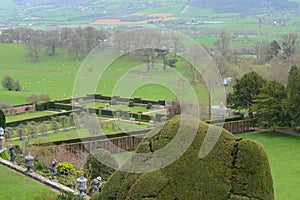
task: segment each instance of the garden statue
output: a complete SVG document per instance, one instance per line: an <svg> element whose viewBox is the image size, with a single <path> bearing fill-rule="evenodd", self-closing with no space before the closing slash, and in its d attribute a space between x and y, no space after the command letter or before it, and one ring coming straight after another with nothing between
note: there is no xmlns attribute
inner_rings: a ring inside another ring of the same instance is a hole
<svg viewBox="0 0 300 200"><path fill-rule="evenodd" d="M93 179L92 183L93 189L92 190L93 194L99 192L99 188L101 180L101 178L99 175L97 178Z"/></svg>
<svg viewBox="0 0 300 200"><path fill-rule="evenodd" d="M55 175L56 177L57 175L57 171L56 167L58 162L56 159L53 159L51 162L51 169L50 176L50 180L53 180Z"/></svg>
<svg viewBox="0 0 300 200"><path fill-rule="evenodd" d="M9 151L10 157L10 161L14 163L16 156L16 154L14 150L14 146L11 144L10 143Z"/></svg>

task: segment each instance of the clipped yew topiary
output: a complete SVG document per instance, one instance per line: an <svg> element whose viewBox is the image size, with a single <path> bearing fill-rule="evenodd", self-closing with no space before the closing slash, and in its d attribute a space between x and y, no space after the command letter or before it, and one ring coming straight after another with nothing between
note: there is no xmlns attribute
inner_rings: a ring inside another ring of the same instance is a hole
<svg viewBox="0 0 300 200"><path fill-rule="evenodd" d="M145 138L136 150L137 153L148 153L155 152L168 144L178 137L180 138L179 146L187 142L188 137L195 137L187 148L178 159L166 167L158 168L158 170L146 173L130 173L117 171L111 176L98 195L92 196L94 200L98 199L105 200L114 199L118 200L141 199L196 199L215 200L219 199L242 200L270 200L274 199L273 183L268 160L266 153L260 144L251 140L245 139L236 139L229 131L222 130L221 134L218 141L215 146L209 154L201 159L199 155L200 148L207 133L209 125L187 116L182 117L182 126L183 134L178 134L181 116L177 115L165 123L164 127L155 134L156 129L149 133L149 137ZM164 160L152 160L150 158L144 162L157 167ZM134 166L140 162L134 155L128 165L123 167ZM197 133L194 136L191 131L194 124L199 124Z"/></svg>
<svg viewBox="0 0 300 200"><path fill-rule="evenodd" d="M85 175L88 179L88 193L90 193L92 188L91 181L99 176L105 181L110 177L115 170L116 169L118 169L118 164L116 160L112 157L108 151L101 149L96 149L88 156L84 167L84 171ZM104 163L110 163L110 166L105 165Z"/></svg>
<svg viewBox="0 0 300 200"><path fill-rule="evenodd" d="M5 130L6 126L6 118L3 111L0 109L0 127L4 128Z"/></svg>

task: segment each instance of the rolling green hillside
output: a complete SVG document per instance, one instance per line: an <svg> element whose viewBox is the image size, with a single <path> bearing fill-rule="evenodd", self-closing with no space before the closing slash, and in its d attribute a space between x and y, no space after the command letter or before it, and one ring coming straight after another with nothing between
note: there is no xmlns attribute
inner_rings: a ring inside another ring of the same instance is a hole
<svg viewBox="0 0 300 200"><path fill-rule="evenodd" d="M12 9L16 7L16 4L12 1L14 0L1 0L0 7L0 9Z"/></svg>

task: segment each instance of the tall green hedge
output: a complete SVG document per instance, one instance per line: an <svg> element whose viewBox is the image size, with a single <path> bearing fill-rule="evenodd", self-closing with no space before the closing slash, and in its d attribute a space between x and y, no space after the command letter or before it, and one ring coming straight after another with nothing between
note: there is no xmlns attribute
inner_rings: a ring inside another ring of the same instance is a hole
<svg viewBox="0 0 300 200"><path fill-rule="evenodd" d="M0 112L0 127L5 128L6 128L6 118L3 111L1 109Z"/></svg>
<svg viewBox="0 0 300 200"><path fill-rule="evenodd" d="M199 157L200 148L206 136L209 125L205 123L189 117L183 117L182 123L179 116L175 116L171 120L167 121L161 130L150 132L148 137L145 138L137 148L136 153L151 153L160 150L176 138L180 141L173 147L175 152L179 146L187 142L187 138L195 136L194 139L185 152L183 151L181 156L165 168L159 166L170 156L169 154L159 159L154 159L150 156L142 160L135 158L134 154L130 162L126 163L126 167L130 168L138 165L141 161L148 163L148 166L156 166L157 170L152 172L139 174L116 171L109 179L102 189L101 193L91 198L94 200L99 199L104 200L113 199L118 200L141 199L163 200L166 199L199 199L212 200L227 199L236 200L240 199L265 200L274 200L274 195L273 184L267 155L263 148L259 143L246 139L237 139L230 133L223 129L218 141L210 153L204 158ZM196 135L192 134L194 125L199 125ZM176 134L181 124L183 130L180 134ZM211 126L214 130L218 130L218 128ZM211 142L212 137L206 142Z"/></svg>

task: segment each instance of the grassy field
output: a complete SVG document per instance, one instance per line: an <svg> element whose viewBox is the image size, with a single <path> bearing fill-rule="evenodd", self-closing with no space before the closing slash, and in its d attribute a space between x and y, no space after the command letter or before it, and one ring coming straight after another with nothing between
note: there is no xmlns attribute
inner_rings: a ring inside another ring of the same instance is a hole
<svg viewBox="0 0 300 200"><path fill-rule="evenodd" d="M1 85L0 92L0 100L12 104L19 104L26 103L26 98L34 93L38 94L45 93L49 94L52 99L71 97L72 92L72 88L76 73L81 63L78 63L68 57L67 53L63 51L59 52L58 56L50 57L43 55L41 56L40 61L36 62L31 61L30 59L24 56L26 52L23 46L19 45L14 45L0 44L0 71L1 69L0 79L6 76L11 76L15 80L20 80L23 92L6 92Z"/></svg>
<svg viewBox="0 0 300 200"><path fill-rule="evenodd" d="M268 155L271 167L273 178L275 190L275 200L284 200L291 199L295 200L300 199L299 186L300 188L300 155L299 151L300 147L300 137L281 134L276 134L264 132L255 134L249 133L237 135L237 137L249 138L258 141L263 144Z"/></svg>
<svg viewBox="0 0 300 200"><path fill-rule="evenodd" d="M12 1L14 0L2 0L0 5L0 9L14 9L16 6L14 2Z"/></svg>
<svg viewBox="0 0 300 200"><path fill-rule="evenodd" d="M0 71L1 69L0 79L6 76L10 76L15 80L20 80L23 92L9 92L0 87L0 101L8 103L12 105L26 103L26 98L32 94L40 94L45 93L49 94L52 99L59 99L72 97L74 82L82 61L76 63L73 59L69 58L67 52L60 50L58 51L58 55L54 57L49 57L42 54L40 61L34 62L24 56L26 52L23 46L19 45L14 45L0 44ZM124 56L112 63L106 71L98 84L97 92L106 95L116 95L115 87L121 77L125 74L127 75L126 87L129 88L136 83L138 79L142 80L140 85L138 88L134 88L133 92L126 97L140 97L146 99L155 100L174 99L176 91L172 91L164 86L159 84L155 84L155 82L163 79L170 82L174 89L176 88L178 79L173 77L176 73L171 70L164 72L160 71L161 67L156 67L151 73L127 73L133 68L144 63L131 59L126 56ZM182 74L187 74L186 61L179 60L175 70ZM207 100L207 95L200 94L200 97L203 101ZM199 88L195 88L196 92L199 89L206 93L208 92L204 90L200 84ZM154 84L143 84L147 80L151 80Z"/></svg>
<svg viewBox="0 0 300 200"><path fill-rule="evenodd" d="M18 121L20 120L33 118L38 117L47 116L55 114L57 112L49 111L40 111L36 112L29 112L21 114L9 116L6 116L6 122Z"/></svg>
<svg viewBox="0 0 300 200"><path fill-rule="evenodd" d="M0 173L1 179L0 184L1 190L0 195L0 199L7 200L32 200L36 196L43 193L46 193L55 194L45 186L38 183L29 178L16 173L4 167L0 166Z"/></svg>

